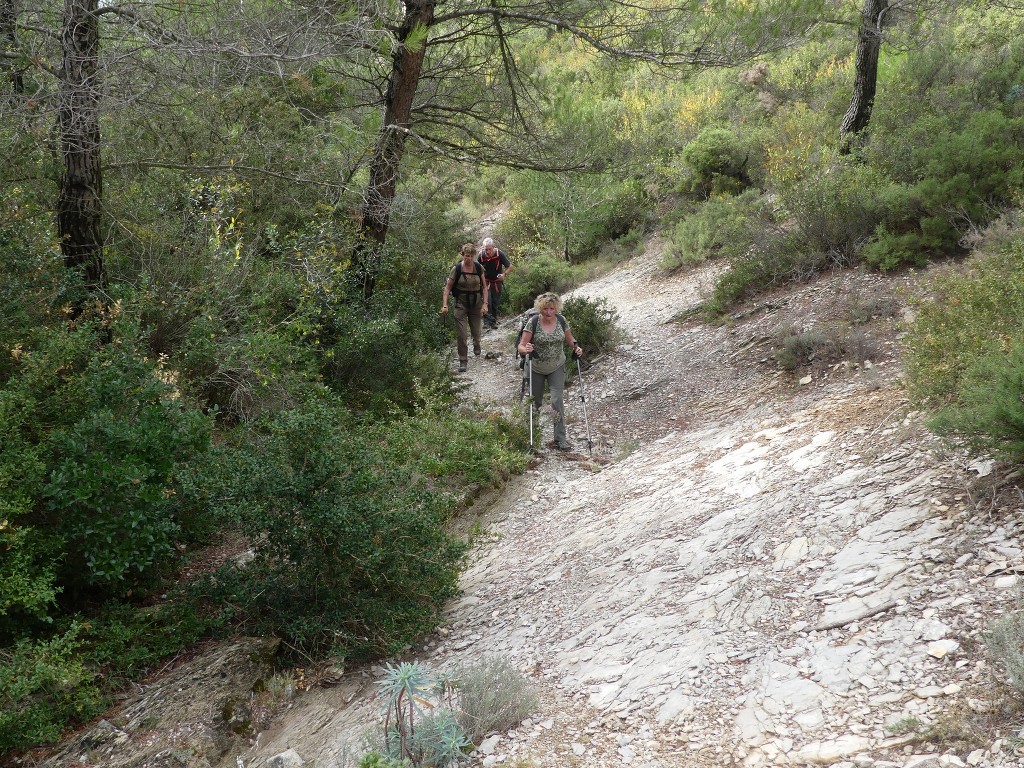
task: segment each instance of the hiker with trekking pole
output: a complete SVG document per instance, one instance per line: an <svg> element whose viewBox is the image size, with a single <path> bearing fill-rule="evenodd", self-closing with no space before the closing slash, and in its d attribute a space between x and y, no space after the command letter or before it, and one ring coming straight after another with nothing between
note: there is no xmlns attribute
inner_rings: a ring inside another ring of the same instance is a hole
<svg viewBox="0 0 1024 768"><path fill-rule="evenodd" d="M564 408L565 362L565 344L571 347L573 356L578 362L583 352L564 317L560 313L563 301L555 293L544 293L537 297L534 306L538 313L526 322L519 340L517 352L525 358L526 381L531 401L531 445L533 441L533 409L538 409L543 397L545 382L549 388L551 405L555 412L554 427L555 446L560 450L567 451L572 447L567 438Z"/></svg>
<svg viewBox="0 0 1024 768"><path fill-rule="evenodd" d="M466 373L468 364L469 336L472 335L474 356L480 356L481 350L482 318L489 308L483 267L476 260L476 249L474 243L465 243L460 250L460 261L453 266L443 289L441 314L446 317L449 311L449 296L453 297L455 302L455 320L460 373Z"/></svg>

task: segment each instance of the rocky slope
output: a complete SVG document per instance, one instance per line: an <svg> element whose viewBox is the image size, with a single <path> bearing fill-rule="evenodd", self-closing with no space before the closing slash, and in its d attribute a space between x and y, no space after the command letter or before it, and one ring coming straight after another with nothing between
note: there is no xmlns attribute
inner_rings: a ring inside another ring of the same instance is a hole
<svg viewBox="0 0 1024 768"><path fill-rule="evenodd" d="M795 765L1005 768L1024 765L1020 728L1005 707L1010 695L991 666L980 635L1014 602L1023 559L1019 516L1024 497L997 466L942 449L910 410L900 384L898 335L912 278L843 273L756 301L723 326L677 321L711 286L706 270L661 279L654 270L660 244L654 239L645 254L579 291L617 308L625 337L620 349L594 362L584 377L593 451L589 453L578 386L566 394L573 454L542 450L537 466L479 502L469 515L492 532L463 578L463 596L449 605L443 627L408 655L440 670L486 654L505 654L531 675L543 702L535 715L513 731L488 738L472 759L485 766L744 766ZM142 742L142 725L125 718L102 743L79 744L53 759L52 765L213 765L243 768L276 765L352 766L361 732L378 718L377 668L348 670L336 684L296 694L254 742L199 750L158 731L164 715L149 723L150 752L129 751ZM492 359L471 359L466 392L490 408L510 410L520 387L509 353L512 321L484 338ZM815 330L844 342L794 374L780 372L773 354L783 338ZM207 703L209 721L222 720L216 697L194 694Z"/></svg>

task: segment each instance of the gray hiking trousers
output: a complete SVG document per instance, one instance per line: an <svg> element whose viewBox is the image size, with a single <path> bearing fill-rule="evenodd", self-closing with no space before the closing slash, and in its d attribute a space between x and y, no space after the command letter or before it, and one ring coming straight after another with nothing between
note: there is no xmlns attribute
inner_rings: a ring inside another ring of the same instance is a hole
<svg viewBox="0 0 1024 768"><path fill-rule="evenodd" d="M554 421L554 438L557 443L567 441L565 421L564 400L565 371L563 366L559 366L553 373L543 374L532 370L531 383L535 410L539 410L543 400L544 386L546 381L549 388L551 405L555 412Z"/></svg>

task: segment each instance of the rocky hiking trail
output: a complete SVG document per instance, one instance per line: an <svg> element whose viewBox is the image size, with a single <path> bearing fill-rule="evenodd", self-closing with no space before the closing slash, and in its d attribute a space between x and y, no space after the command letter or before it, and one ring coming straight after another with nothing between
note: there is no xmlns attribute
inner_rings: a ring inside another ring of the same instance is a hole
<svg viewBox="0 0 1024 768"><path fill-rule="evenodd" d="M543 449L531 470L481 498L466 515L489 531L462 579L463 595L448 606L442 626L406 656L441 671L486 654L504 654L530 675L541 697L540 710L516 729L487 738L472 758L474 765L615 767L810 765L907 768L1024 766L1019 729L993 716L1003 697L980 635L1015 602L1024 559L1019 520L1024 497L999 465L950 452L929 435L901 389L898 335L917 277L840 273L753 301L722 327L681 319L711 287L711 272L700 269L668 277L657 274L658 238L641 255L578 291L617 309L624 337L619 349L594 361L584 375L594 448L588 453L577 388L565 393L573 454ZM227 766L348 766L362 731L377 720L379 667L349 670L333 685L300 692L246 748L217 739L215 721L224 717L219 691L204 686L199 659L145 692L152 704L110 721L92 741L72 743L48 765ZM822 361L794 374L781 372L772 357L781 329L807 330L845 322L854 314L870 318L857 328L862 362ZM520 388L510 349L514 321L485 335L483 356L470 360L465 395L489 409L511 410ZM199 685L188 721L160 713L160 690L179 697ZM920 737L930 728L967 737L938 748ZM236 652L249 659L252 649L240 640ZM543 440L551 440L550 421L542 421Z"/></svg>

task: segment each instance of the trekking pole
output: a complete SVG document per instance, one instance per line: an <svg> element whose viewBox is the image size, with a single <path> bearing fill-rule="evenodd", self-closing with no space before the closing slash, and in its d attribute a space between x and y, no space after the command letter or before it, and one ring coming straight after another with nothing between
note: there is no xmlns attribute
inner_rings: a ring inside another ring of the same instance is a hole
<svg viewBox="0 0 1024 768"><path fill-rule="evenodd" d="M532 369L532 355L527 357L525 365L526 376L528 381L528 387L529 401L528 405L529 409L529 429L531 450L534 450L534 430L533 419L534 411Z"/></svg>
<svg viewBox="0 0 1024 768"><path fill-rule="evenodd" d="M592 455L592 442L586 400L584 385L582 375L582 371L579 357L576 358L580 391L580 400L583 406L587 437L588 453Z"/></svg>

